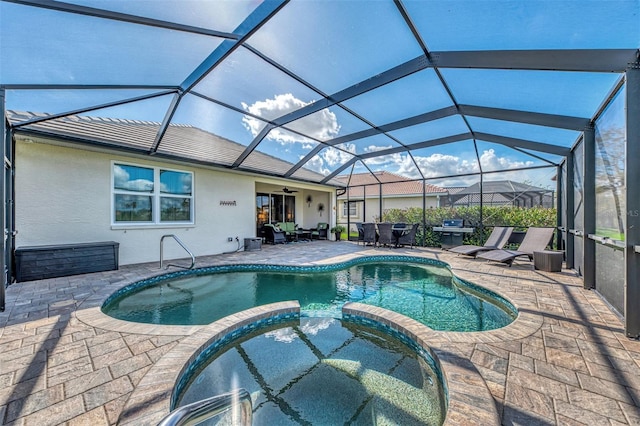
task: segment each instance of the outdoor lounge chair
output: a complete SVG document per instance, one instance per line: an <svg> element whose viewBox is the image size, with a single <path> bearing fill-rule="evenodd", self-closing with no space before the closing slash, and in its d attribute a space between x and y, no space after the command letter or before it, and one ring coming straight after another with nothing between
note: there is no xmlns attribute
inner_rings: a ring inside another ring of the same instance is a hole
<svg viewBox="0 0 640 426"><path fill-rule="evenodd" d="M494 227L489 237L483 246L471 245L461 245L450 248L449 251L460 254L476 257L480 252L485 251L502 249L509 239L513 231L513 227Z"/></svg>
<svg viewBox="0 0 640 426"><path fill-rule="evenodd" d="M545 249L550 242L553 236L554 228L547 228L529 227L523 240L517 250L506 250L502 249L498 250L492 250L478 254L476 258L479 258L508 264L510 266L517 257L522 256L527 256L531 262L533 258L533 252L545 250Z"/></svg>

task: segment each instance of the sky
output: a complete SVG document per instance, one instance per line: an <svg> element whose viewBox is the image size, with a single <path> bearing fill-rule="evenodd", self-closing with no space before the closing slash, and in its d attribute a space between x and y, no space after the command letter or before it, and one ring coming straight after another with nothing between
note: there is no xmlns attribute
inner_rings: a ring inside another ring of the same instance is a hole
<svg viewBox="0 0 640 426"><path fill-rule="evenodd" d="M275 16L248 38L247 45L305 82L298 81L243 46L237 49L196 85L193 90L217 103L192 95L183 96L172 121L192 125L248 146L270 120L277 119L330 95L360 83L422 55L421 48L392 1L292 1L281 8ZM178 86L223 42L221 37L198 35L2 2L0 8L0 84L43 85L43 90L7 90L5 108L50 113L60 113L161 92L164 86ZM619 79L619 74L473 69L441 69L439 74L429 67L289 123L271 131L256 149L295 164L322 142L450 106L456 103L592 118ZM602 49L636 49L640 47L640 0L511 1L410 1L403 2L427 48L432 52L451 50ZM492 179L507 177L541 186L551 185L549 168L525 172L523 168L548 164L544 160L494 143L468 140L357 162L354 172L385 170L414 178L445 176L495 170L519 171L492 175ZM458 134L476 131L570 147L579 138L579 132L473 117L454 116L324 148L304 166L327 176L358 155ZM76 0L71 3L191 25L228 33L244 33L248 16L264 6L258 1L246 1ZM93 111L86 115L162 122L173 96L167 95L139 102ZM128 87L108 90L52 90L48 85L100 84ZM446 178L447 184L462 185L478 178ZM553 155L535 154L554 163L560 159Z"/></svg>

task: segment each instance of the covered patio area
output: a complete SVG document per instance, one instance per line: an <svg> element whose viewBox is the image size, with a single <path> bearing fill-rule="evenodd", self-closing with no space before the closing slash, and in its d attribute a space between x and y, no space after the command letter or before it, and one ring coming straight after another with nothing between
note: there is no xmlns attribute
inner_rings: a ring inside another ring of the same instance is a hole
<svg viewBox="0 0 640 426"><path fill-rule="evenodd" d="M533 270L530 262L516 262L511 268L432 249L417 248L412 250L362 247L350 242L317 241L306 245L263 246L263 250L197 258L197 266L244 263L314 265L340 262L354 257L376 255L408 255L438 259L450 264L454 274L502 294L515 304L520 313L515 323L497 332L458 333L429 331L429 342L438 356L450 364L447 373L451 394L449 424L631 424L640 423L640 381L637 374L640 363L640 342L626 338L623 322L595 292L584 289L581 278L573 271L564 269L559 274ZM157 409L170 395L153 393L167 384L166 378L183 367L176 360L185 341L208 331L207 327L149 326L102 318L95 310L108 295L131 282L159 274L158 264L125 265L121 270L14 284L7 291L7 308L0 316L0 358L3 368L1 373L0 414L5 424L157 424Z"/></svg>

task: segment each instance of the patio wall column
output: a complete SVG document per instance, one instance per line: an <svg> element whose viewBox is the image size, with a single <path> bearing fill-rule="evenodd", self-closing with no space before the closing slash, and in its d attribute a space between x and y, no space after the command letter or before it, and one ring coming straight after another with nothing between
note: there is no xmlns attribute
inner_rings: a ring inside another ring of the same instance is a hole
<svg viewBox="0 0 640 426"><path fill-rule="evenodd" d="M640 300L640 255L636 250L640 251L640 169L637 165L637 160L640 156L640 61L630 65L626 72L626 138L625 175L627 212L625 223L625 240L626 244L625 253L625 291L624 304L625 328L627 336L636 338L640 336L640 310L637 305Z"/></svg>
<svg viewBox="0 0 640 426"><path fill-rule="evenodd" d="M589 234L595 234L596 230L595 168L595 127L592 125L584 130L584 177L583 181L584 189L583 203L584 221L583 250L583 283L585 289L595 289L595 241L589 238Z"/></svg>
<svg viewBox="0 0 640 426"><path fill-rule="evenodd" d="M569 270L575 267L575 258L574 243L575 235L570 233L569 231L575 229L575 203L574 180L574 164L573 151L566 158L565 192L566 202L565 220L566 226L565 232L566 250L566 265Z"/></svg>

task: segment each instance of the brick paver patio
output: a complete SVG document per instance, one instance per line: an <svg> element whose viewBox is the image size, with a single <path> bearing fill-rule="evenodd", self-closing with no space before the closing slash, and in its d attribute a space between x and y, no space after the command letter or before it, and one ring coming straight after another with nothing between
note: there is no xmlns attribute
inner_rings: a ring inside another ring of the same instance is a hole
<svg viewBox="0 0 640 426"><path fill-rule="evenodd" d="M494 333L434 333L430 343L436 352L478 372L491 395L502 424L540 425L640 425L640 341L626 339L622 322L595 292L584 290L580 279L571 271L556 273L534 271L530 262L518 261L512 267L459 256L433 249L392 249L365 247L346 242L319 241L275 246L262 246L264 250L198 258L197 266L234 263L303 264L331 263L362 255L407 254L440 259L450 264L456 275L500 293L511 300L521 311L519 319L509 327ZM97 308L108 295L126 284L161 273L156 263L122 267L117 271L14 284L7 289L7 308L0 316L0 424L46 424L91 425L116 424L123 419L130 419L154 402L140 399L140 383L153 382L159 366L202 327L154 326L128 323L102 316ZM459 405L468 411L484 402L470 397ZM453 424L465 424L465 418L459 416L448 420Z"/></svg>

